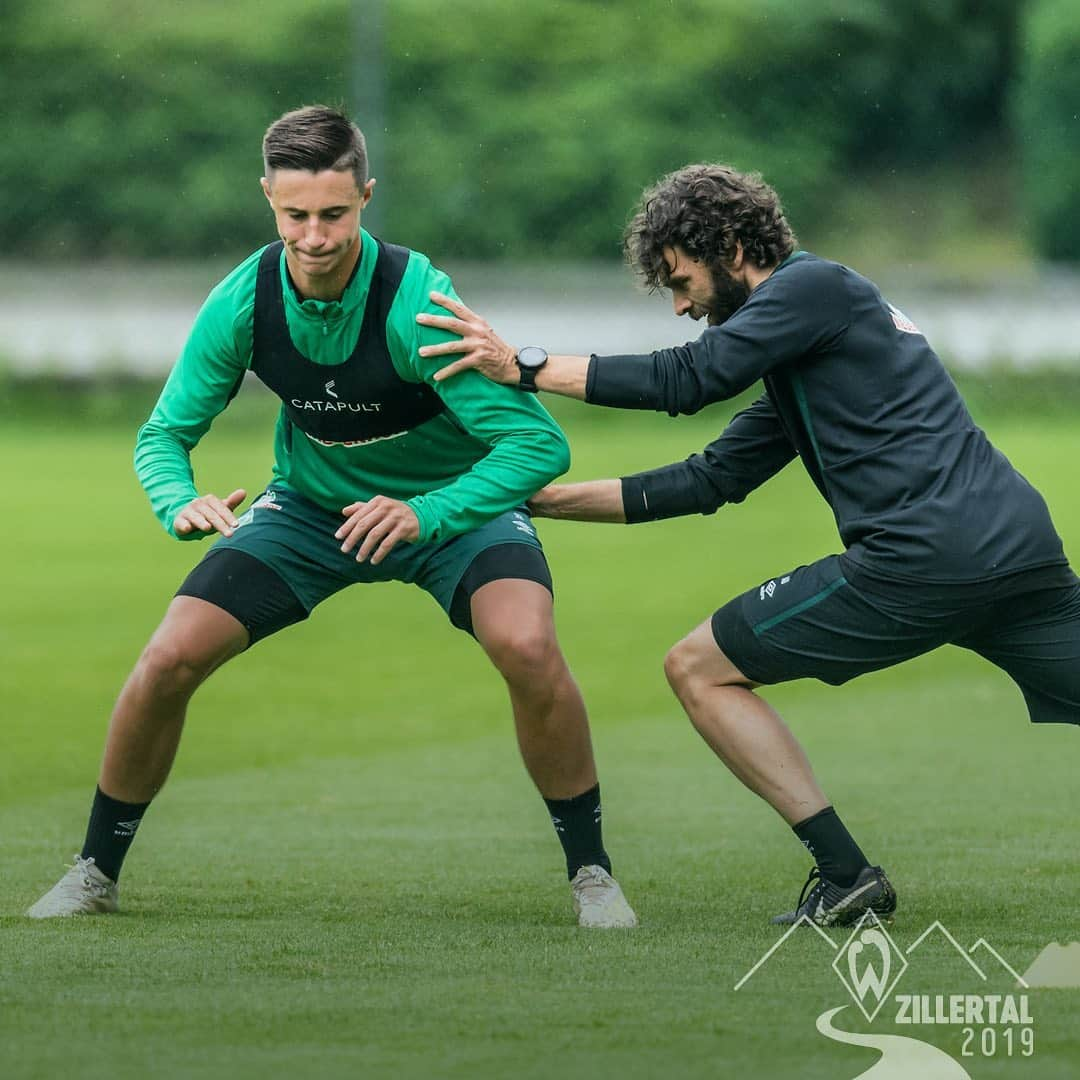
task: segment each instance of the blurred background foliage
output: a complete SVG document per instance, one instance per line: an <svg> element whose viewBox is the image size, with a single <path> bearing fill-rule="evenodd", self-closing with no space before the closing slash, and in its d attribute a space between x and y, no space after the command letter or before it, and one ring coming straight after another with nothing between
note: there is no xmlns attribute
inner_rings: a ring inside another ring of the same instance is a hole
<svg viewBox="0 0 1080 1080"><path fill-rule="evenodd" d="M621 227L643 185L691 160L714 159L761 171L779 190L808 247L835 233L860 233L869 249L887 246L895 258L947 262L961 246L967 259L1080 258L1080 4L1069 0L757 0L562 0L516 6L500 0L465 0L450 7L430 0L190 1L166 6L138 0L68 0L61 6L6 0L0 62L7 130L0 149L8 196L0 204L7 254L41 258L239 256L266 241L269 220L257 187L260 134L285 109L317 101L345 105L374 137L378 229L394 240L446 258L618 258Z"/></svg>

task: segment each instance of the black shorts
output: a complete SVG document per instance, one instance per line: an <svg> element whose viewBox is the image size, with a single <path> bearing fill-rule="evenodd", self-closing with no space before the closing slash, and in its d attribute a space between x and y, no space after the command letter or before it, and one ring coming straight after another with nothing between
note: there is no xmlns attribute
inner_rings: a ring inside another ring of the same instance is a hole
<svg viewBox="0 0 1080 1080"><path fill-rule="evenodd" d="M747 678L762 685L813 677L836 686L862 674L895 665L948 643L975 651L1010 675L1023 693L1032 721L1080 723L1080 581L1068 567L1039 568L976 584L903 584L874 576L848 558L835 555L780 575L733 599L712 616L712 631L719 648Z"/></svg>

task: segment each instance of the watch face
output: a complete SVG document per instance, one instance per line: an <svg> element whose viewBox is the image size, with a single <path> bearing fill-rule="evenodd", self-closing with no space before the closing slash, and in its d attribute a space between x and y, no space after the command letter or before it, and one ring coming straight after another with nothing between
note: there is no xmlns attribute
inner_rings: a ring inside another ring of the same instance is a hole
<svg viewBox="0 0 1080 1080"><path fill-rule="evenodd" d="M517 357L517 362L520 367L533 370L537 370L545 364L548 358L547 352L543 348L532 346L528 346L519 350Z"/></svg>

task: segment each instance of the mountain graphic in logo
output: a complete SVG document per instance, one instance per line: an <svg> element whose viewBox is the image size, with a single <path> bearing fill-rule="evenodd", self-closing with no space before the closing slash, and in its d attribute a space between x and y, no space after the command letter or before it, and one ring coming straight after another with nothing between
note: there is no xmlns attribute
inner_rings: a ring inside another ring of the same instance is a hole
<svg viewBox="0 0 1080 1080"><path fill-rule="evenodd" d="M988 980L988 975L972 958L980 949L986 952L1022 986L1027 987L1028 983L982 936L966 951L940 921L935 921L906 949L908 957L935 933L941 936L959 955L965 962L984 982ZM983 960L984 965L988 962Z"/></svg>
<svg viewBox="0 0 1080 1080"><path fill-rule="evenodd" d="M1023 981L1032 987L1080 989L1080 942L1074 941L1066 946L1056 943L1050 943L1040 953L1023 976Z"/></svg>

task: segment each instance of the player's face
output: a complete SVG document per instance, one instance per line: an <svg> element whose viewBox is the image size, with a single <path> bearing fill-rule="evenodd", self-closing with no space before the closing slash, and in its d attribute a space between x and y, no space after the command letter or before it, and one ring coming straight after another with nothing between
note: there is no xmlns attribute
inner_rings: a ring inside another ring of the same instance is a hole
<svg viewBox="0 0 1080 1080"><path fill-rule="evenodd" d="M359 245L359 223L361 211L370 199L375 180L370 180L361 193L351 171L324 170L316 173L304 170L278 169L262 181L264 191L274 212L277 229L285 245L290 269L296 275L314 281L332 279L344 270L350 271Z"/></svg>
<svg viewBox="0 0 1080 1080"><path fill-rule="evenodd" d="M668 286L671 290L674 310L677 316L688 315L695 321L705 317L710 325L720 325L744 304L749 295L749 287L721 266L710 267L698 259L692 257L679 247L664 248L664 260L668 270Z"/></svg>

